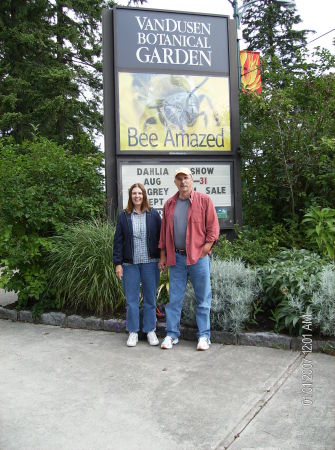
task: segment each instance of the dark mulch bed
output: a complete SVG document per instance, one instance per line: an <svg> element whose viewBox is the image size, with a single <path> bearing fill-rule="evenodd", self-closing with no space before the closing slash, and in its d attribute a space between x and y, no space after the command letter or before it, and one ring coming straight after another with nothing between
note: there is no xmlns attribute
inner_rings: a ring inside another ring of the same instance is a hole
<svg viewBox="0 0 335 450"><path fill-rule="evenodd" d="M265 331L269 332L270 331L274 331L274 322L264 313L261 312L257 314L255 322L251 322L246 325L246 330L244 331Z"/></svg>

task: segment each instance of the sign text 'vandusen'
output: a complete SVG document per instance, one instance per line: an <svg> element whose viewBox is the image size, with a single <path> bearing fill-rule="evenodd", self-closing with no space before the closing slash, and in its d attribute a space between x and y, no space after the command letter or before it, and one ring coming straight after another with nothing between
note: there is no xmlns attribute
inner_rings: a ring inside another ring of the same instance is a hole
<svg viewBox="0 0 335 450"><path fill-rule="evenodd" d="M208 40L211 34L211 24L204 22L185 20L176 20L172 18L157 18L151 19L145 16L136 16L137 25L138 25L136 58L140 63L155 64L163 64L199 66L206 66L211 67L212 50Z"/></svg>

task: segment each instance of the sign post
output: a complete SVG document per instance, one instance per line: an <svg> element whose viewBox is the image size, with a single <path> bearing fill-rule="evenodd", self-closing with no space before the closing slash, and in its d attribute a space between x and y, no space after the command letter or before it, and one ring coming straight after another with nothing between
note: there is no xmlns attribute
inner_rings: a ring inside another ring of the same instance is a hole
<svg viewBox="0 0 335 450"><path fill-rule="evenodd" d="M176 192L172 177L176 167L185 166L191 169L194 180L194 188L211 196L218 214L221 229L233 229L235 223L241 224L241 183L239 153L239 120L236 63L236 46L234 22L226 16L120 7L104 12L103 27L106 178L108 204L122 209L126 203L129 186L136 182L142 182L147 189L150 205L162 211L163 203Z"/></svg>

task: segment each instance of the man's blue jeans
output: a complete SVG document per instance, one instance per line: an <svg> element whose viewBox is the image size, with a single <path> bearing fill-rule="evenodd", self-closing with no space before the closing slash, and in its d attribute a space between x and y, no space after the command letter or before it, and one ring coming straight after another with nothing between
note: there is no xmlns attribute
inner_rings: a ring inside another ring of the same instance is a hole
<svg viewBox="0 0 335 450"><path fill-rule="evenodd" d="M127 308L126 327L129 332L138 332L140 328L139 317L139 308L140 282L142 282L143 306L143 332L147 333L156 329L156 293L160 275L157 262L151 262L148 263L123 265L123 279L122 277L123 286L126 298Z"/></svg>
<svg viewBox="0 0 335 450"><path fill-rule="evenodd" d="M210 260L208 255L198 260L195 264L186 266L186 256L176 253L176 266L169 266L169 302L166 307L167 329L167 335L176 338L180 336L180 320L182 308L188 277L189 276L195 292L197 302L196 311L196 318L198 329L198 338L202 336L210 338L210 308L212 298L210 280Z"/></svg>

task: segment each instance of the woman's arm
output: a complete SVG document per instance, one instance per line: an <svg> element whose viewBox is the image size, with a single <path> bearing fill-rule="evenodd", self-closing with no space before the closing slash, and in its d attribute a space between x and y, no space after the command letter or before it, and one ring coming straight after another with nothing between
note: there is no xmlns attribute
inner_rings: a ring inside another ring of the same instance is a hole
<svg viewBox="0 0 335 450"><path fill-rule="evenodd" d="M122 224L122 219L121 215L122 213L121 212L118 216L117 221L116 228L114 236L113 251L113 262L117 267L117 265L121 265L123 262L123 244L124 236Z"/></svg>

